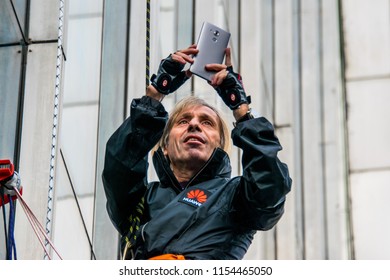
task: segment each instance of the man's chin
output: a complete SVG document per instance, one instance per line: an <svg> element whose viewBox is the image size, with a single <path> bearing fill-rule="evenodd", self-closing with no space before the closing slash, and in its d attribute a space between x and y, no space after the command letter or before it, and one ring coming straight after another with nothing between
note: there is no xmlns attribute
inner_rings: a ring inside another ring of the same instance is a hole
<svg viewBox="0 0 390 280"><path fill-rule="evenodd" d="M195 149L192 149L187 152L187 156L186 157L188 161L192 161L194 163L200 164L204 164L209 159L210 155L204 154L206 153Z"/></svg>

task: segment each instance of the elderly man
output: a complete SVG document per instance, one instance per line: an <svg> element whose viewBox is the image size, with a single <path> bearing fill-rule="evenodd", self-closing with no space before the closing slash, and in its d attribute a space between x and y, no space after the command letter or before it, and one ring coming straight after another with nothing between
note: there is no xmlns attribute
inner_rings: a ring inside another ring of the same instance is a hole
<svg viewBox="0 0 390 280"><path fill-rule="evenodd" d="M231 65L230 50L226 51L226 65L218 64L206 65L207 70L216 72L210 84L232 111L236 121L235 127L231 133L233 144L242 149L242 175L231 179L231 168L227 150L229 146L229 133L225 123L216 109L201 99L194 97L185 98L176 105L169 118L161 102L164 96L173 92L192 76L189 70L183 71L185 63L193 63L192 56L198 52L194 45L177 52L162 60L156 76L154 74L143 98L132 100L130 116L107 141L103 181L107 199L107 210L114 225L122 237L123 258L130 259L243 259L257 230L267 230L273 227L283 214L286 194L290 191L291 183L287 166L278 159L277 154L281 147L271 124L264 118L254 118L249 107L250 99L246 95L239 75L233 72ZM153 155L153 162L159 181L147 182L148 154L157 144L157 149Z"/></svg>

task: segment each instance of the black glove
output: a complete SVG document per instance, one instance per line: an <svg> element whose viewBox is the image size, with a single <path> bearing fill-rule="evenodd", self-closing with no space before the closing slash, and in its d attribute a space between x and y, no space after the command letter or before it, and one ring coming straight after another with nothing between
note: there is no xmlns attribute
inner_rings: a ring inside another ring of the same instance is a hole
<svg viewBox="0 0 390 280"><path fill-rule="evenodd" d="M185 81L189 79L186 75L184 70L183 72L184 64L177 62L172 59L171 54L167 58L162 60L159 67L157 74L153 74L151 78L152 85L161 93L167 95L177 90Z"/></svg>
<svg viewBox="0 0 390 280"><path fill-rule="evenodd" d="M234 72L232 67L227 67L228 73L222 84L215 88L217 92L227 106L232 110L237 109L240 105L245 103L250 104L251 102L250 96L246 96L240 75Z"/></svg>

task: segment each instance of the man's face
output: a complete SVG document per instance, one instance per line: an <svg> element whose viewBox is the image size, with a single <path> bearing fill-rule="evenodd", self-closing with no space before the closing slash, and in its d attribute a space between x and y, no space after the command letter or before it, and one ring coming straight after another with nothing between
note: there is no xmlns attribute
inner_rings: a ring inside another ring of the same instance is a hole
<svg viewBox="0 0 390 280"><path fill-rule="evenodd" d="M168 143L164 150L164 154L169 157L173 168L177 167L182 168L192 169L196 171L209 159L213 151L216 147L220 147L221 138L220 131L220 125L217 114L207 106L197 105L185 109L178 115L169 134Z"/></svg>

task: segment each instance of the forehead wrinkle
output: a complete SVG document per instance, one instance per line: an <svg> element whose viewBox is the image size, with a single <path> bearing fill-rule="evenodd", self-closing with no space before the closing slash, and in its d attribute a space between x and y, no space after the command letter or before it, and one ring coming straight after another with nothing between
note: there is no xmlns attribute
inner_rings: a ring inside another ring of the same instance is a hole
<svg viewBox="0 0 390 280"><path fill-rule="evenodd" d="M194 116L194 114L191 110L191 112L186 111L188 112L183 112L178 115L178 118L189 118Z"/></svg>
<svg viewBox="0 0 390 280"><path fill-rule="evenodd" d="M197 116L201 119L209 119L215 121L213 122L218 122L218 116L213 110L206 106L194 106L196 107L191 107L191 109L188 108L184 110L178 116L178 118L192 118L195 116L195 112L197 112L199 108L205 108L210 112L203 112L197 113Z"/></svg>

